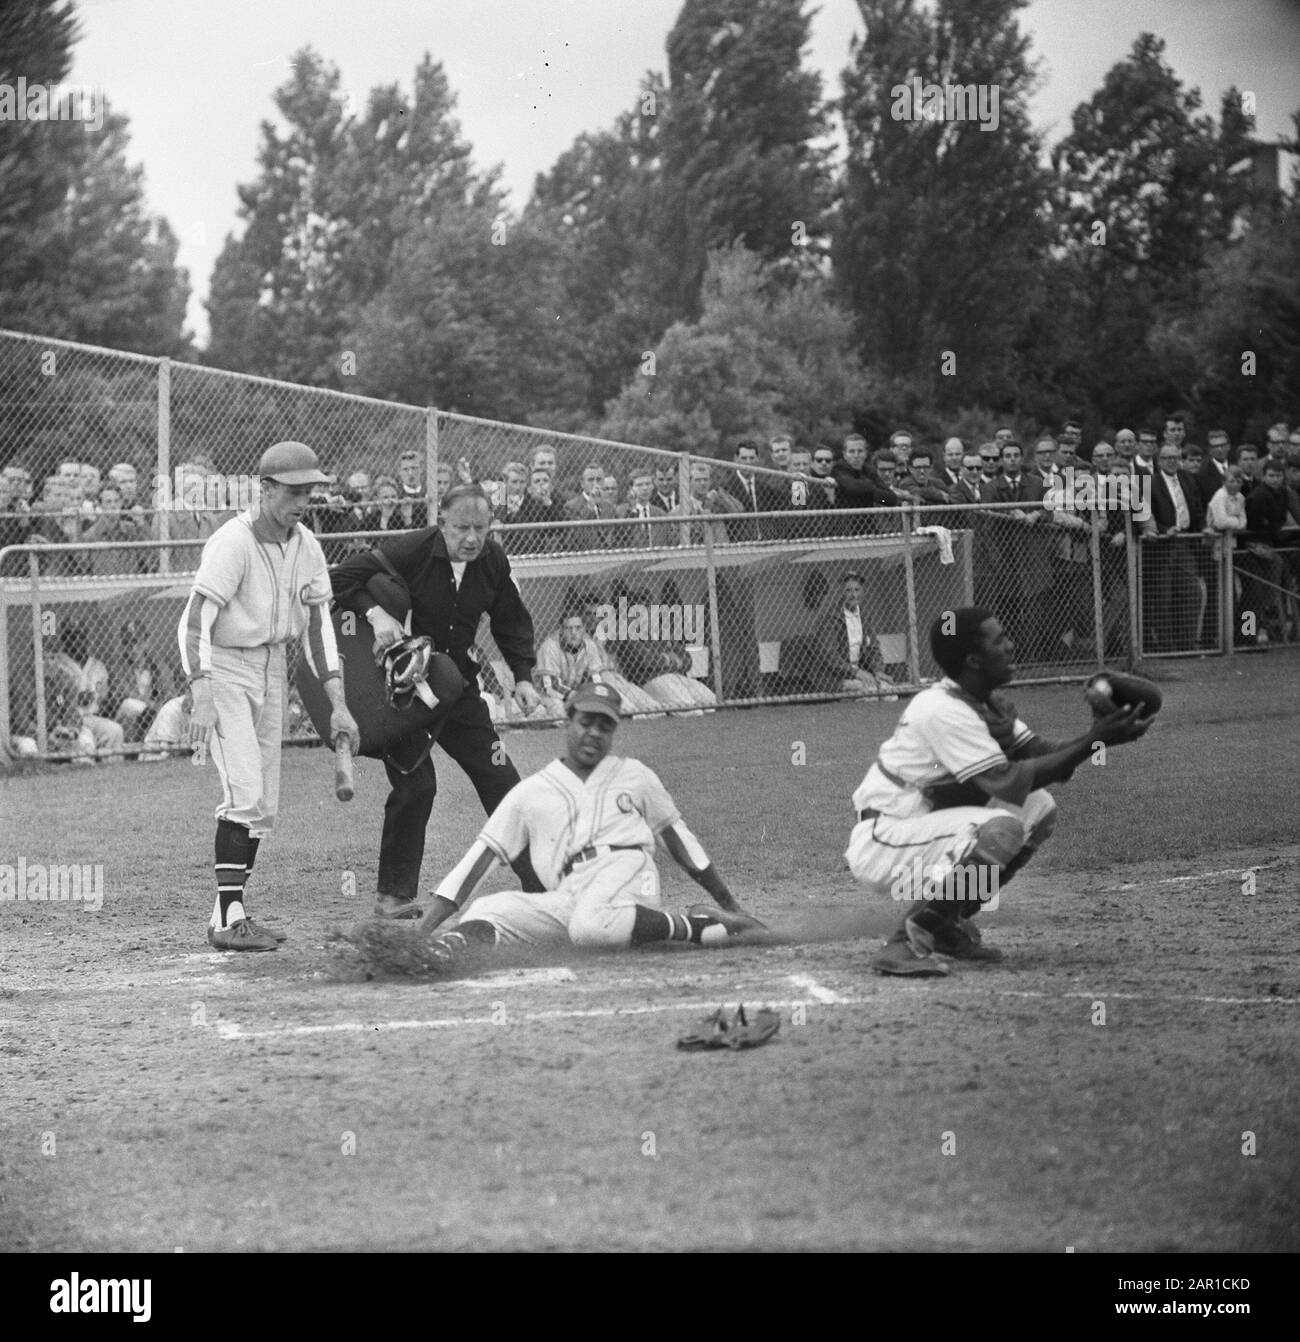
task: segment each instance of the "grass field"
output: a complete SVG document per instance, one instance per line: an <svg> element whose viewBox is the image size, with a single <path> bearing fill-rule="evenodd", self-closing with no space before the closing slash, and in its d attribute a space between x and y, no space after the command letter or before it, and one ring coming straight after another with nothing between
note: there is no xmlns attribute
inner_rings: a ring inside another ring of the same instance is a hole
<svg viewBox="0 0 1300 1342"><path fill-rule="evenodd" d="M0 902L0 1247L6 1250L279 1248L714 1248L1295 1250L1300 1247L1300 973L1295 958L1300 859L1290 781L1300 740L1296 657L1281 654L1162 664L1166 708L1152 734L1056 790L1062 818L1053 841L985 919L985 937L1008 952L1002 966L957 966L948 980L908 982L876 977L867 965L899 908L860 896L843 865L852 790L899 713L898 704L759 709L625 725L617 748L653 765L743 901L770 921L843 913L861 935L813 945L577 957L450 982L369 981L325 934L370 912L384 779L375 763L359 760L357 800L338 805L323 750L286 751L280 832L262 847L249 907L292 935L278 954L224 957L205 946L216 775L186 762L54 770L0 781L0 863L101 864L104 904ZM784 1025L771 1045L745 1053L679 1054L673 1040L716 1004L776 1004ZM463 777L445 760L424 877L430 886L460 854L482 818ZM1013 690L1021 714L1046 735L1071 735L1087 721L1078 686ZM513 733L507 745L524 773L558 753L558 730ZM669 904L693 903L699 891L675 871L666 880Z"/></svg>

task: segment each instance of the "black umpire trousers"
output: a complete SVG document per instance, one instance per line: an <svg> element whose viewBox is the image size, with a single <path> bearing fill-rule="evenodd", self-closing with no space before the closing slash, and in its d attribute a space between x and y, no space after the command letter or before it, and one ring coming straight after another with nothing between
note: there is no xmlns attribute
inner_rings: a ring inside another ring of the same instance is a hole
<svg viewBox="0 0 1300 1342"><path fill-rule="evenodd" d="M412 773L403 774L385 759L385 769L392 789L386 802L380 852L377 888L379 894L411 899L417 895L429 821L437 791L436 771L431 752ZM470 686L443 720L436 744L462 768L474 787L486 813L490 815L520 777L501 744L487 708L476 687ZM538 892L544 890L526 850L512 865L525 891ZM465 845L459 845L454 859L458 861Z"/></svg>

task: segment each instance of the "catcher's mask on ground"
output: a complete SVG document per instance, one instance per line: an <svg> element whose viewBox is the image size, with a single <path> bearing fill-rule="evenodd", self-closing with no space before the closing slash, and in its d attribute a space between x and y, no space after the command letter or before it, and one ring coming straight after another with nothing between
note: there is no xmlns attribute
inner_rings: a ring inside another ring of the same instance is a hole
<svg viewBox="0 0 1300 1342"><path fill-rule="evenodd" d="M417 696L431 709L439 702L426 682L426 676L433 649L431 640L423 635L403 639L390 646L384 654L385 684L388 701L394 709L407 709Z"/></svg>

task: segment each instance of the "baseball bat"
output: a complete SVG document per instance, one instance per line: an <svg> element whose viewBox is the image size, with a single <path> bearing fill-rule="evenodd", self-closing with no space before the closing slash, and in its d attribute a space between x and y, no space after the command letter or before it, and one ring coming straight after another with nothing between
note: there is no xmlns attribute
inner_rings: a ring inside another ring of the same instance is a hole
<svg viewBox="0 0 1300 1342"><path fill-rule="evenodd" d="M354 795L353 758L350 738L343 732L336 736L334 744L335 756L335 790L337 799L342 802L350 801Z"/></svg>

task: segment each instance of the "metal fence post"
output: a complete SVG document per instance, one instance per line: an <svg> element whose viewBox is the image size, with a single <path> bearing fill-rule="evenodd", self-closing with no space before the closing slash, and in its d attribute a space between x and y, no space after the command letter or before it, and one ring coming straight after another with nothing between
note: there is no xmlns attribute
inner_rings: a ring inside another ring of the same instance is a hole
<svg viewBox="0 0 1300 1342"><path fill-rule="evenodd" d="M159 540L164 543L159 555L159 572L165 574L171 573L171 552L166 543L170 538L171 507L175 504L169 486L171 476L170 455L171 362L167 357L158 361L157 452L157 471L154 494L155 512Z"/></svg>
<svg viewBox="0 0 1300 1342"><path fill-rule="evenodd" d="M1126 549L1127 580L1129 603L1129 646L1128 667L1131 671L1141 661L1142 649L1140 562L1139 548L1141 543L1138 535L1130 529Z"/></svg>
<svg viewBox="0 0 1300 1342"><path fill-rule="evenodd" d="M439 457L439 434L438 411L433 407L427 407L425 413L425 469L426 521L429 526L436 525L438 511L436 493L437 470Z"/></svg>
<svg viewBox="0 0 1300 1342"><path fill-rule="evenodd" d="M689 452L682 452L678 460L678 505L682 510L684 517L688 517L690 512L690 475L691 457ZM690 520L683 520L680 527L678 544L682 547L687 547L690 543Z"/></svg>
<svg viewBox="0 0 1300 1342"><path fill-rule="evenodd" d="M711 653L715 696L720 704L724 699L721 655L719 614L715 560L711 520L705 520L702 524L706 565L706 577L708 597Z"/></svg>
<svg viewBox="0 0 1300 1342"><path fill-rule="evenodd" d="M1089 551L1092 570L1094 610L1094 636L1098 669L1104 668L1105 658L1105 628L1100 539L1101 533L1094 516L1090 529L1089 544Z"/></svg>
<svg viewBox="0 0 1300 1342"><path fill-rule="evenodd" d="M907 626L907 641L909 676L913 685L920 685L918 620L917 616L917 600L913 550L913 522L911 510L905 506L900 511L904 549L904 565L906 592Z"/></svg>
<svg viewBox="0 0 1300 1342"><path fill-rule="evenodd" d="M10 709L10 686L8 648L8 603L6 594L0 590L0 731L6 740L12 740Z"/></svg>
<svg viewBox="0 0 1300 1342"><path fill-rule="evenodd" d="M1233 558L1236 543L1234 534L1229 532L1224 534L1217 579L1220 585L1221 638L1225 655L1235 655L1235 626L1236 622L1235 603L1235 576Z"/></svg>
<svg viewBox="0 0 1300 1342"><path fill-rule="evenodd" d="M39 583L39 559L35 552L29 554L29 572L31 587L31 613L34 666L37 744L43 754L48 751L47 712L45 692L44 658L41 626L42 622Z"/></svg>

